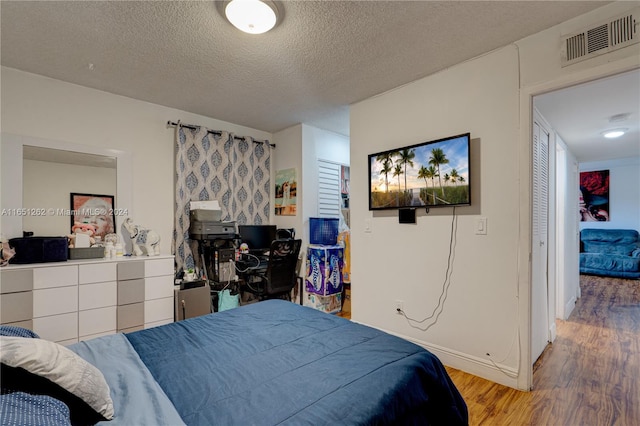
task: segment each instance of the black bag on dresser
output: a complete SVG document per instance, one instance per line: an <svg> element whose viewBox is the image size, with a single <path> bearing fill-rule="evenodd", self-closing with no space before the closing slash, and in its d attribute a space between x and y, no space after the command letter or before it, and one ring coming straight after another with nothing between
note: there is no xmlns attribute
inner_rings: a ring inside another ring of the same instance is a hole
<svg viewBox="0 0 640 426"><path fill-rule="evenodd" d="M68 241L66 237L23 237L19 238L14 238L9 240L9 245L15 249L15 255L10 261L11 264L24 264L48 262L66 261L68 258Z"/></svg>

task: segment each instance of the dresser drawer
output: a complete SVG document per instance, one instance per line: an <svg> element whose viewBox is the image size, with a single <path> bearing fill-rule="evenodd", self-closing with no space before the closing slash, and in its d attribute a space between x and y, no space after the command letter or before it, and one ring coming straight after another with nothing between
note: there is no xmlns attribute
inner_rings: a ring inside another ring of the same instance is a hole
<svg viewBox="0 0 640 426"><path fill-rule="evenodd" d="M33 292L29 291L24 292L5 294L0 295L0 323L4 324L12 322L31 320L33 316Z"/></svg>
<svg viewBox="0 0 640 426"><path fill-rule="evenodd" d="M173 321L174 323L173 319L164 319L166 320L162 320L153 322L149 322L144 324L144 328L146 329L155 327L172 323Z"/></svg>
<svg viewBox="0 0 640 426"><path fill-rule="evenodd" d="M135 279L144 278L144 272L145 270L144 261L140 260L141 261L125 261L117 263L117 277L118 281L123 280L128 280Z"/></svg>
<svg viewBox="0 0 640 426"><path fill-rule="evenodd" d="M33 268L33 289L40 289L76 285L78 284L78 269L77 265L71 265L67 266Z"/></svg>
<svg viewBox="0 0 640 426"><path fill-rule="evenodd" d="M137 326L125 329L118 329L118 332L123 333L130 333L136 331L143 330L145 326L141 325L139 326Z"/></svg>
<svg viewBox="0 0 640 426"><path fill-rule="evenodd" d="M135 280L118 281L118 285L117 296L118 305L130 304L131 303L143 302L145 297L145 279L137 279Z"/></svg>
<svg viewBox="0 0 640 426"><path fill-rule="evenodd" d="M80 311L78 315L79 321L79 337L110 331L114 332L116 329L116 306L109 307L84 311Z"/></svg>
<svg viewBox="0 0 640 426"><path fill-rule="evenodd" d="M159 321L167 319L173 321L174 311L174 297L161 299L144 301L144 324Z"/></svg>
<svg viewBox="0 0 640 426"><path fill-rule="evenodd" d="M90 340L96 338L109 335L114 334L114 332L115 331L111 330L110 331L93 334L90 335L80 336L79 340L82 341Z"/></svg>
<svg viewBox="0 0 640 426"><path fill-rule="evenodd" d="M158 299L160 298L173 297L174 286L173 277L169 276L161 276L157 277L153 277L145 278L145 291L144 295L146 300Z"/></svg>
<svg viewBox="0 0 640 426"><path fill-rule="evenodd" d="M84 284L79 286L79 295L78 310L84 310L110 306L115 306L117 301L117 283L114 281L108 282L92 284Z"/></svg>
<svg viewBox="0 0 640 426"><path fill-rule="evenodd" d="M15 326L18 327L25 328L29 330L33 330L33 322L30 318L30 320L24 321L12 322L4 324L5 325Z"/></svg>
<svg viewBox="0 0 640 426"><path fill-rule="evenodd" d="M6 293L23 292L33 290L33 271L30 269L24 269L22 270L0 271L0 293L4 294Z"/></svg>
<svg viewBox="0 0 640 426"><path fill-rule="evenodd" d="M69 287L65 287L37 290L33 290L33 316L37 318L42 317L59 314L73 312L77 312L78 308L78 289L76 285Z"/></svg>
<svg viewBox="0 0 640 426"><path fill-rule="evenodd" d="M79 284L95 283L112 281L116 281L117 277L117 264L113 261L108 263L100 263L84 265L79 265Z"/></svg>
<svg viewBox="0 0 640 426"><path fill-rule="evenodd" d="M144 303L141 302L117 307L117 330L120 331L125 329L129 329L135 327L142 327L144 323Z"/></svg>
<svg viewBox="0 0 640 426"><path fill-rule="evenodd" d="M174 270L174 258L170 258L166 259L161 259L145 260L145 277L168 276L173 280Z"/></svg>
<svg viewBox="0 0 640 426"><path fill-rule="evenodd" d="M38 318L33 319L33 331L37 333L41 338L58 342L74 339L77 340L78 332L78 315L76 311L71 313Z"/></svg>

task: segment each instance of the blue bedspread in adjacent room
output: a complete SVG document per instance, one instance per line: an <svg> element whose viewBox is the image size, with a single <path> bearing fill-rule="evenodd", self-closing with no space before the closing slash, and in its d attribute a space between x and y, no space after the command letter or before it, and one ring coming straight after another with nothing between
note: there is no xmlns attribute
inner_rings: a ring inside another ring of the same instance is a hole
<svg viewBox="0 0 640 426"><path fill-rule="evenodd" d="M450 425L467 424L466 405L438 359L419 346L377 330L285 301L273 300L258 303L227 311L128 334L127 338L169 398L187 425L270 425L281 424L302 425L342 424L346 425L375 424L445 424Z"/></svg>

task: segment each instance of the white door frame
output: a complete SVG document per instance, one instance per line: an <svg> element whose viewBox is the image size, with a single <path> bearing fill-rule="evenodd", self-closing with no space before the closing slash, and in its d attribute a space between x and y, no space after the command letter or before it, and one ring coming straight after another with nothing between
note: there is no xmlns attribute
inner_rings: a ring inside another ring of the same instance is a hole
<svg viewBox="0 0 640 426"><path fill-rule="evenodd" d="M566 201L566 191L568 171L566 165L566 149L561 145L556 142L556 186L556 204L555 219L557 235L556 240L556 259L562 259L566 258L564 235L568 232L565 227L565 219L567 210ZM556 282L556 301L555 312L557 318L566 319L564 303L565 295L565 262L556 262L555 274Z"/></svg>
<svg viewBox="0 0 640 426"><path fill-rule="evenodd" d="M532 318L531 327L531 357L534 362L542 353L547 344L555 339L555 274L556 260L555 242L556 238L555 223L555 139L553 129L539 111L534 106L534 130L538 129L538 146L546 150L546 155L537 156L541 163L537 166L541 177L546 174L547 178L546 186L539 189L538 194L532 191L532 197L541 196L546 196L546 200L538 199L538 205L542 208L538 213L538 235L534 233L536 227L532 225L532 265L531 314ZM535 216L532 210L532 221L535 225ZM533 179L531 187L537 186ZM532 143L532 150L536 149L536 145ZM535 180L536 175L534 166L533 176ZM537 205L534 201L531 209ZM534 154L531 161L536 160ZM532 141L534 136L532 132Z"/></svg>
<svg viewBox="0 0 640 426"><path fill-rule="evenodd" d="M520 121L518 161L521 166L519 170L519 182L522 206L529 206L519 210L520 234L518 248L519 253L527 254L518 256L518 280L519 310L524 314L519 317L519 331L524 347L520 361L519 370L524 374L519 374L516 386L520 389L531 389L533 382L533 365L530 342L531 336L531 288L531 251L532 243L531 220L532 160L533 97L537 95L624 72L630 71L638 68L637 58L631 57L619 60L558 77L554 79L527 87L520 87Z"/></svg>

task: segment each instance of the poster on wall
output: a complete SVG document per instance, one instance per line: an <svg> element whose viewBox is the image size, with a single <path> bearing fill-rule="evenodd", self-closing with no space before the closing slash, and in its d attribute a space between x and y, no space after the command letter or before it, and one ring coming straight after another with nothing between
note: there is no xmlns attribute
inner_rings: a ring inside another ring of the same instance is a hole
<svg viewBox="0 0 640 426"><path fill-rule="evenodd" d="M609 170L602 170L598 171L580 172L579 203L580 222L592 222L599 221L604 222L610 220L609 199Z"/></svg>
<svg viewBox="0 0 640 426"><path fill-rule="evenodd" d="M294 168L277 171L275 179L275 215L290 216L295 216L297 211L296 204L297 187L296 176L296 169Z"/></svg>
<svg viewBox="0 0 640 426"><path fill-rule="evenodd" d="M350 181L350 167L342 165L341 168L341 190L342 204L342 208L349 208Z"/></svg>
<svg viewBox="0 0 640 426"><path fill-rule="evenodd" d="M114 195L96 195L92 194L70 193L71 205L71 227L73 227L74 222L87 223L94 225L96 230L94 237L99 236L103 241L106 234L115 233Z"/></svg>

